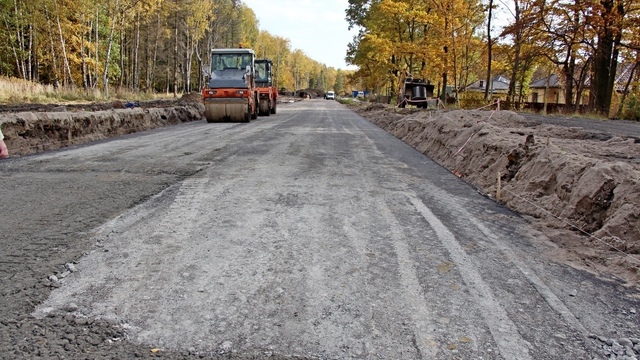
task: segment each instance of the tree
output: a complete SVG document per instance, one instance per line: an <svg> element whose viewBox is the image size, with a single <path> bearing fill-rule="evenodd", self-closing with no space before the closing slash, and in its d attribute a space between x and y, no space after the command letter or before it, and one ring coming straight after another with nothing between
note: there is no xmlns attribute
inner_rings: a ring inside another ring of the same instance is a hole
<svg viewBox="0 0 640 360"><path fill-rule="evenodd" d="M357 74L368 88L388 88L392 98L398 94L405 74L439 82L440 96L445 96L447 86L448 74L452 74L454 85L465 81L468 77L467 69L479 58L480 44L475 34L478 27L484 19L481 4L473 0L424 0L420 1L400 0L361 1L355 0L349 2L350 6L347 10L347 19L350 25L360 27L360 33L349 46L346 59L351 63L359 66Z"/></svg>
<svg viewBox="0 0 640 360"><path fill-rule="evenodd" d="M333 88L336 94L341 94L344 92L345 88L345 75L343 71L339 70L338 70L336 75L336 79Z"/></svg>
<svg viewBox="0 0 640 360"><path fill-rule="evenodd" d="M594 24L595 31L597 35L597 41L594 55L591 94L591 104L593 109L597 112L608 117L610 109L615 77L618 64L619 48L622 39L623 31L622 26L625 15L634 2L632 1L625 2L622 0L603 0L596 3L590 4L595 11L594 14L589 17L590 23Z"/></svg>
<svg viewBox="0 0 640 360"><path fill-rule="evenodd" d="M252 48L256 43L256 41L259 35L259 22L254 12L250 8L243 4L241 6L241 20L242 42L243 46L248 48Z"/></svg>
<svg viewBox="0 0 640 360"><path fill-rule="evenodd" d="M187 92L201 87L204 80L203 67L210 62L211 48L237 47L241 42L246 47L253 47L260 57L271 58L274 62L274 78L277 85L293 88L296 82L301 86L308 86L310 81L327 87L335 81L335 72L310 58L300 51L294 55L288 39L272 35L259 29L259 23L253 11L239 0L0 0L0 74L62 86L82 85L87 91L101 89L104 96L108 98L112 87L125 87L132 91L160 91L173 92L176 97L181 90Z"/></svg>

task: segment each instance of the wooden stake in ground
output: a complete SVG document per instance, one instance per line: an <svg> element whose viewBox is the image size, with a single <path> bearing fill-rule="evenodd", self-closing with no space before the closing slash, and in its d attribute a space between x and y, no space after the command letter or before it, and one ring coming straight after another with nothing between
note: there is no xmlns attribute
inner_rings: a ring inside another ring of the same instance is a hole
<svg viewBox="0 0 640 360"><path fill-rule="evenodd" d="M498 172L497 177L497 184L496 199L499 201L501 201L502 194L501 185L501 174L502 173Z"/></svg>

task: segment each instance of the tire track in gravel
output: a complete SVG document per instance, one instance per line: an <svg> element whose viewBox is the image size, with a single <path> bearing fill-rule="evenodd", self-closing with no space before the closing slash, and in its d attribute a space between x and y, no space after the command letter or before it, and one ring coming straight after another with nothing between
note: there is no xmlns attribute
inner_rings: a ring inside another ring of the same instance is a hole
<svg viewBox="0 0 640 360"><path fill-rule="evenodd" d="M416 209L427 221L435 231L439 239L447 249L452 259L455 263L466 284L470 287L472 294L477 300L485 321L497 343L501 355L508 359L531 359L529 353L528 346L519 334L515 325L506 312L496 300L491 289L483 280L473 264L473 261L462 248L456 239L455 235L435 216L427 206L413 194L406 195Z"/></svg>
<svg viewBox="0 0 640 360"><path fill-rule="evenodd" d="M418 213L427 221L437 237L439 244L443 245L465 283L471 290L471 296L475 298L477 306L497 345L501 355L509 359L532 359L529 354L528 345L519 334L513 322L502 307L495 299L492 291L475 268L471 259L462 248L451 231L444 225L414 193L398 189L397 198L407 198ZM406 291L408 315L412 320L414 329L416 342L421 358L429 359L437 357L442 350L437 338L433 336L430 330L439 325L432 315L434 309L429 306L424 294L428 291L423 287L417 277L417 270L413 265L414 261L405 241L406 236L394 214L384 201L378 201L377 210L389 225L391 238L396 254L403 287ZM384 155L378 151L372 140L366 137L368 157L384 159ZM386 186L382 184L374 185L369 181L363 181L364 188L369 191ZM363 177L368 180L376 177L372 174ZM424 240L430 242L435 240L427 237ZM392 167L397 164L385 164ZM367 172L366 168L360 171ZM366 161L363 156L362 162Z"/></svg>

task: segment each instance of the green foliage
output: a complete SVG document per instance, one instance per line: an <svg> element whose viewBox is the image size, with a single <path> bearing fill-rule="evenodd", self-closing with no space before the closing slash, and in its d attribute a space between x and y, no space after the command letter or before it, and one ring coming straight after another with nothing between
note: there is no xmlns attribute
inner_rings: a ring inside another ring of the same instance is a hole
<svg viewBox="0 0 640 360"><path fill-rule="evenodd" d="M349 105L356 103L356 99L355 101L352 97L345 97L347 98L341 97L336 98L336 100L342 104Z"/></svg>
<svg viewBox="0 0 640 360"><path fill-rule="evenodd" d="M464 109L476 109L487 105L487 101L484 98L484 94L481 92L465 92L461 94L459 101L459 106Z"/></svg>
<svg viewBox="0 0 640 360"><path fill-rule="evenodd" d="M640 121L640 96L637 94L631 94L628 98L624 107L621 117L626 120Z"/></svg>
<svg viewBox="0 0 640 360"><path fill-rule="evenodd" d="M343 71L338 70L336 75L336 79L333 88L336 94L340 94L344 92L345 86L345 76Z"/></svg>

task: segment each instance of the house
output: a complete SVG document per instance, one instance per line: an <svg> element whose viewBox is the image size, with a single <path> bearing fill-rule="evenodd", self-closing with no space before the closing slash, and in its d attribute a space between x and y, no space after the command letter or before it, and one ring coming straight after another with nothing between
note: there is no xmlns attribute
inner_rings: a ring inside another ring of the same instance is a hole
<svg viewBox="0 0 640 360"><path fill-rule="evenodd" d="M629 81L630 77L634 77L637 76L637 65L632 63L625 64L619 64L617 68L617 73L615 81L615 91L622 94L625 90L626 85ZM633 86L630 86L630 89L633 90Z"/></svg>
<svg viewBox="0 0 640 360"><path fill-rule="evenodd" d="M547 112L553 112L558 110L566 105L564 81L556 73L536 79L529 84L529 93L524 107L539 111L543 109L545 102L547 105ZM627 82L632 74L633 64L619 64L617 68L617 73L615 81L615 92L622 93ZM574 105L581 109L589 104L589 95L590 79L586 78L580 101ZM577 83L574 87L574 96L577 89Z"/></svg>
<svg viewBox="0 0 640 360"><path fill-rule="evenodd" d="M564 85L561 77L554 73L534 80L529 85L529 91L526 100L523 104L523 108L536 111L555 112L561 111L565 107L566 103ZM584 91L582 95L580 103L574 105L579 109L588 103L588 91Z"/></svg>
<svg viewBox="0 0 640 360"><path fill-rule="evenodd" d="M493 99L505 99L509 88L510 81L506 78L500 75L493 78L489 88L490 93ZM484 80L479 80L467 86L463 91L474 92L478 92L484 94L486 88L487 82Z"/></svg>
<svg viewBox="0 0 640 360"><path fill-rule="evenodd" d="M565 104L563 85L560 80L560 77L556 74L551 74L551 75L532 81L529 86L530 91L526 102L535 103L561 104Z"/></svg>

